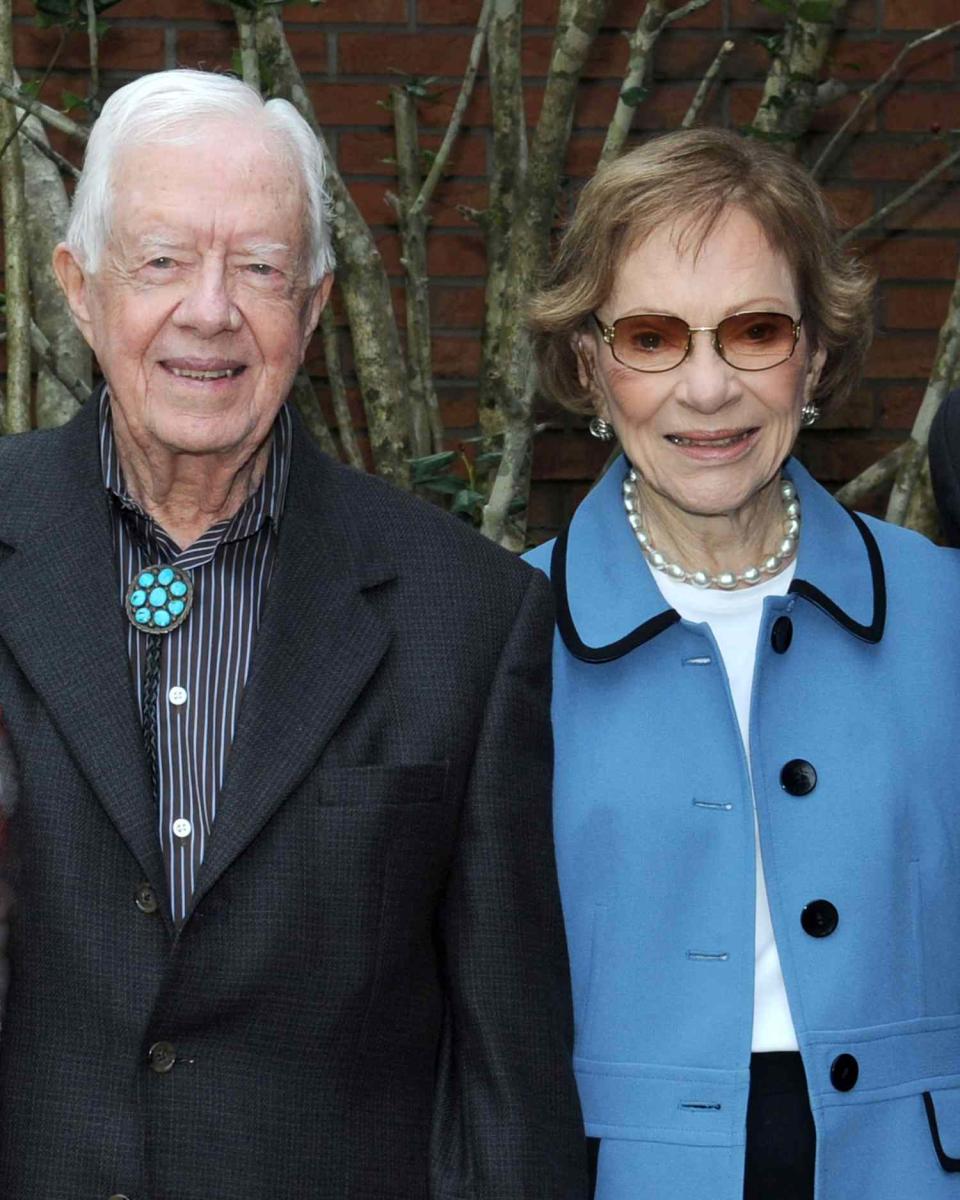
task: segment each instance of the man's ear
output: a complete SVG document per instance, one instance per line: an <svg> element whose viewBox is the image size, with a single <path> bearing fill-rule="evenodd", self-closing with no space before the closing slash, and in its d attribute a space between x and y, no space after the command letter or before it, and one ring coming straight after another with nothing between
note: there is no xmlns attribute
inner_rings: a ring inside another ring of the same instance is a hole
<svg viewBox="0 0 960 1200"><path fill-rule="evenodd" d="M89 280L85 270L65 243L59 243L53 253L52 266L72 314L75 322L86 340L91 345L91 329L92 321L89 304Z"/></svg>
<svg viewBox="0 0 960 1200"><path fill-rule="evenodd" d="M323 310L328 302L334 279L333 273L327 273L316 287L313 294L308 303L301 349L301 363L303 362L309 342L316 328Z"/></svg>

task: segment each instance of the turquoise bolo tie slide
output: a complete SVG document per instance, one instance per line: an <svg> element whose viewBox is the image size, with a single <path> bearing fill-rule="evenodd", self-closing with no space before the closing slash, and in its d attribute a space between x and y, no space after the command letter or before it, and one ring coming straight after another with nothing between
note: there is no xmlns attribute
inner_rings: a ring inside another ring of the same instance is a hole
<svg viewBox="0 0 960 1200"><path fill-rule="evenodd" d="M170 565L160 564L142 568L127 588L124 610L134 627L146 633L155 634L165 634L173 631L184 622L190 611L193 600L193 581L185 571Z"/></svg>

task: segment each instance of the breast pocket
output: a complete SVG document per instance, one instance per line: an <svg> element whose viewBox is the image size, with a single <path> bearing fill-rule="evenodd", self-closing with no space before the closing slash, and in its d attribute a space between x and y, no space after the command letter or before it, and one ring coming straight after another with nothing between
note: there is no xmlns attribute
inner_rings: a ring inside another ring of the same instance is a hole
<svg viewBox="0 0 960 1200"><path fill-rule="evenodd" d="M960 1108L960 1089L955 1088L923 1093L923 1101L934 1150L941 1167L948 1173L960 1173Z"/></svg>
<svg viewBox="0 0 960 1200"><path fill-rule="evenodd" d="M364 766L327 768L319 771L317 799L322 806L363 806L435 804L443 801L446 795L448 770L446 762L415 764L368 765Z"/></svg>

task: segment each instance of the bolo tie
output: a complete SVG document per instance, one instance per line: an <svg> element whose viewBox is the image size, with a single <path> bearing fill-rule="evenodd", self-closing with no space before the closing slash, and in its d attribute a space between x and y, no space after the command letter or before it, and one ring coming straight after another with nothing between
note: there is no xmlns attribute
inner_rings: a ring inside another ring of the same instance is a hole
<svg viewBox="0 0 960 1200"><path fill-rule="evenodd" d="M181 568L162 563L141 568L128 587L125 598L126 615L134 628L147 635L147 647L141 690L142 733L150 771L154 797L158 797L158 760L156 740L156 718L159 693L162 638L183 624L189 614L194 598L193 578Z"/></svg>

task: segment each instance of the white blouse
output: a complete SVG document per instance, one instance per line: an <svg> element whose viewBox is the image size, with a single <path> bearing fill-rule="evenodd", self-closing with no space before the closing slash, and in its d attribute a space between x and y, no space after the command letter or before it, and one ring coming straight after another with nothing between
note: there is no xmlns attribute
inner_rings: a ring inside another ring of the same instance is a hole
<svg viewBox="0 0 960 1200"><path fill-rule="evenodd" d="M748 764L750 760L749 735L750 706L758 637L764 597L786 594L795 572L795 559L778 575L754 587L740 590L701 589L675 580L651 568L651 572L664 598L686 621L709 624L721 654L728 679ZM773 930L765 882L756 815L754 810L757 865L754 1007L752 1050L758 1052L798 1050L798 1046Z"/></svg>

